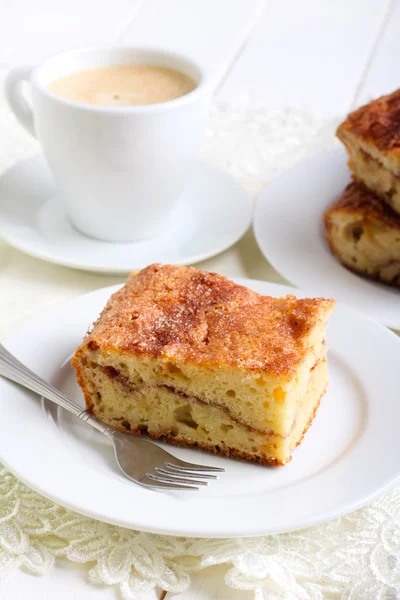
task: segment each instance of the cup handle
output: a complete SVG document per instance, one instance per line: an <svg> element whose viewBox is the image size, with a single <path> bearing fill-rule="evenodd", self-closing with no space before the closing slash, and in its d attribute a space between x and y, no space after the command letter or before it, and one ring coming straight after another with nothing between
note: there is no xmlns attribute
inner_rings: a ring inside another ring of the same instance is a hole
<svg viewBox="0 0 400 600"><path fill-rule="evenodd" d="M33 67L29 66L23 66L14 69L7 74L4 84L5 95L9 105L19 122L32 136L36 138L32 108L26 99L23 93L23 85L30 82L30 77Z"/></svg>

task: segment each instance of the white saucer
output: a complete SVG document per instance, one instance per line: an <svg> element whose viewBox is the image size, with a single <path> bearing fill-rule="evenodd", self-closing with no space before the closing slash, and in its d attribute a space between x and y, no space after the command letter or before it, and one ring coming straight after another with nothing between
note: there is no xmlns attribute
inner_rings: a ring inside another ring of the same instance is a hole
<svg viewBox="0 0 400 600"><path fill-rule="evenodd" d="M319 296L332 297L350 305L389 327L400 330L400 290L364 278L351 272L341 265L329 250L325 238L322 222L323 213L330 203L339 196L350 180L346 154L343 148L338 145L334 149L302 161L273 181L260 195L256 204L254 220L254 232L260 248L265 257L287 280L311 294Z"/></svg>
<svg viewBox="0 0 400 600"><path fill-rule="evenodd" d="M251 223L252 203L248 195L234 178L225 171L199 160L185 190L178 202L164 236L155 239L132 243L112 243L99 241L85 236L72 227L57 199L55 185L43 155L37 155L20 162L2 175L0 179L0 236L11 245L28 254L47 261L83 270L111 273L126 273L136 268L141 268L154 262L181 264L192 264L220 253L240 239Z"/></svg>
<svg viewBox="0 0 400 600"><path fill-rule="evenodd" d="M270 468L232 460L197 451L169 446L168 451L187 461L225 467L227 471L208 487L197 492L153 492L134 484L123 477L116 465L112 447L104 436L62 410L0 377L0 461L25 483L46 497L77 512L124 527L173 535L210 537L253 536L304 528L352 511L370 501L396 481L400 473L400 438L399 434L400 406L398 399L398 367L400 359L400 338L386 328L345 305L337 305L328 327L329 365L329 386L317 414L301 445L294 451L292 462L284 467ZM83 406L83 399L69 360L89 325L102 309L116 286L84 295L42 314L5 342L7 348L32 369ZM260 293L276 296L292 293L302 297L302 292L280 285L251 280L237 280Z"/></svg>

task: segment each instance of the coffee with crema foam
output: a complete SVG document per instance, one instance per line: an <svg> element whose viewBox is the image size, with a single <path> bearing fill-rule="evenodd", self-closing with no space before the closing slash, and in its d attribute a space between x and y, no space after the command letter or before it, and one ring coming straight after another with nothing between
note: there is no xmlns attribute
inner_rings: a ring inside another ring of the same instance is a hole
<svg viewBox="0 0 400 600"><path fill-rule="evenodd" d="M195 89L197 85L193 79L181 72L170 68L141 64L119 65L78 71L52 81L48 86L49 90L58 96L71 101L107 107L121 107L156 104L166 102L183 96Z"/></svg>

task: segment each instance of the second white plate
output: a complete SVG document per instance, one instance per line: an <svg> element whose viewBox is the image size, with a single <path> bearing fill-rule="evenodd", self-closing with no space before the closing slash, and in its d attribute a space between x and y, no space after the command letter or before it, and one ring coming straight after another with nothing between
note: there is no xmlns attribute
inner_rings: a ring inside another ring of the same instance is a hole
<svg viewBox="0 0 400 600"><path fill-rule="evenodd" d="M256 204L254 220L254 232L260 248L265 257L287 280L310 293L317 296L332 297L350 305L389 327L400 330L400 290L361 277L348 270L330 253L325 238L322 221L323 213L330 203L339 196L350 180L345 150L338 146L329 151L302 161L274 180L260 195Z"/></svg>
<svg viewBox="0 0 400 600"><path fill-rule="evenodd" d="M398 399L398 365L400 361L400 339L387 329L348 307L339 305L330 321L328 334L329 354L329 387L311 427L289 465L278 468L268 468L231 460L192 450L167 447L173 454L191 462L222 466L226 468L219 480L198 492L157 492L146 490L124 478L117 468L111 446L106 438L69 414L47 403L43 406L38 397L0 377L0 461L25 483L46 497L79 513L129 528L172 535L210 537L253 536L303 528L354 510L371 500L396 480L399 474L400 437L398 433L400 406ZM100 290L77 298L40 316L6 342L7 348L36 372L83 405L82 396L68 359L80 342L87 328L104 306L115 287ZM238 280L243 284L263 294L278 296L288 293L303 294L290 288L260 281Z"/></svg>

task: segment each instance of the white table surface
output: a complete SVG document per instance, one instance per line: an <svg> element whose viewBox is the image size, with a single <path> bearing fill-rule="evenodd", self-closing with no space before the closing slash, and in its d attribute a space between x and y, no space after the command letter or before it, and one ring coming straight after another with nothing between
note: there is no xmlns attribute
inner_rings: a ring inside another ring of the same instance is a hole
<svg viewBox="0 0 400 600"><path fill-rule="evenodd" d="M221 101L243 103L270 108L300 107L317 116L336 117L347 113L351 108L400 86L398 59L400 55L400 0L211 0L0 0L0 68L8 68L19 63L35 63L50 54L73 47L104 44L149 42L185 52L201 61L215 78L216 96ZM87 567L65 561L57 561L57 566L47 575L38 578L22 570L0 585L0 600L15 600L25 598L32 600L109 600L118 598L117 590L108 588L95 588L86 583ZM23 255L0 242L0 293L7 295L16 280L29 287L50 285L55 273L65 275L56 295L57 302L81 292L114 283L120 279L78 272L42 263ZM273 281L284 281L262 257L255 244L252 234L248 233L242 241L229 251L199 265L232 276L256 277ZM195 577L190 590L178 596L166 595L167 599L186 600L230 599L245 600L252 598L250 593L229 591L223 584L223 567ZM22 296L11 312L0 316L0 337L12 331L30 314L44 308L45 302L29 305L29 297ZM148 600L161 598L158 592L149 596Z"/></svg>

